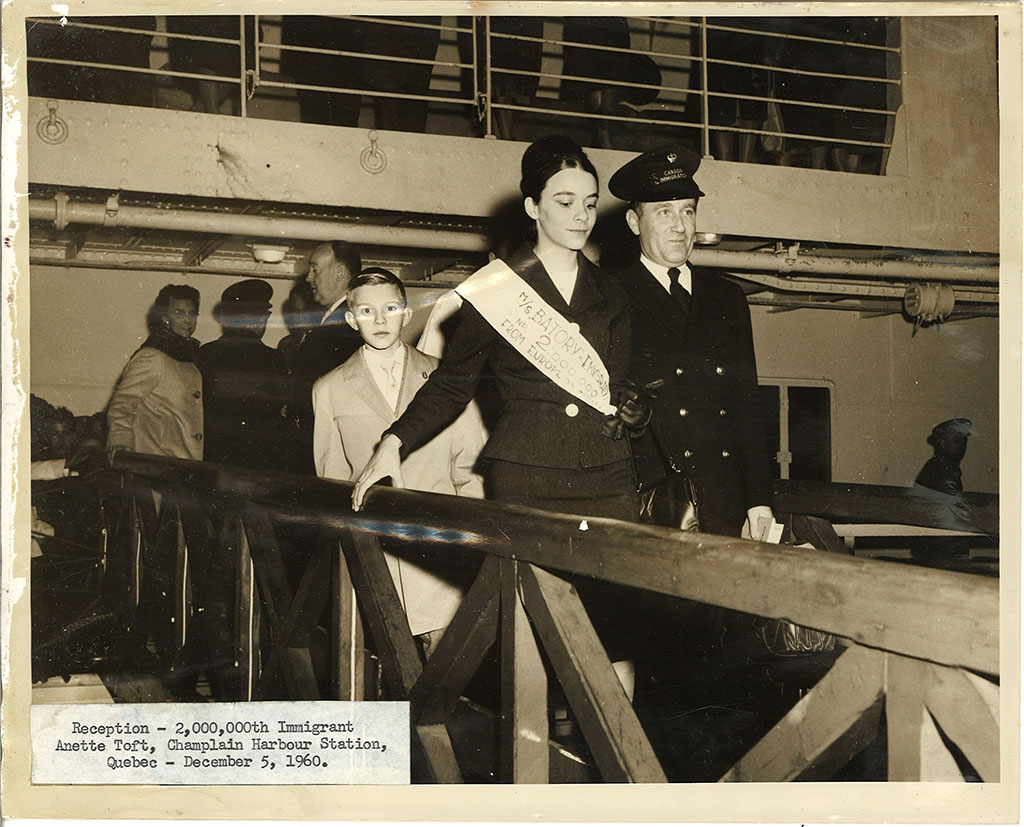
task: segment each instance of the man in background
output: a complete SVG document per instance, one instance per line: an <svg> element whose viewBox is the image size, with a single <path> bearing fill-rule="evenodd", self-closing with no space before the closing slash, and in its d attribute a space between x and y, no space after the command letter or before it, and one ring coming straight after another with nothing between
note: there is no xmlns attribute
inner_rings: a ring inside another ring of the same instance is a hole
<svg viewBox="0 0 1024 827"><path fill-rule="evenodd" d="M359 334L349 326L346 320L348 283L360 272L362 264L359 252L353 245L341 240L324 243L316 247L310 255L307 279L313 289L315 300L326 308L318 323L305 333L297 349L291 375L293 422L298 431L296 455L292 465L297 472L315 474L312 449L313 426L312 388L316 380L348 359L363 344Z"/></svg>

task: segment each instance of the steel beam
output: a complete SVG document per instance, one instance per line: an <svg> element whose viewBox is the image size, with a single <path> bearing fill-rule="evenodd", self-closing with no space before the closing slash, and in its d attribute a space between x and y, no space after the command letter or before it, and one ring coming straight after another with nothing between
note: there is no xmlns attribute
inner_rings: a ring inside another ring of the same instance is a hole
<svg viewBox="0 0 1024 827"><path fill-rule="evenodd" d="M68 128L62 143L48 144L36 133L35 124L50 117L44 99L28 99L29 178L35 184L347 207L417 213L486 217L518 198L519 162L525 145L517 142L378 131L375 146L387 156L387 166L375 173L363 169L359 158L372 144L367 130L74 101L58 101L56 114ZM699 230L760 238L785 238L884 247L996 253L998 249L998 181L944 181L921 177L860 175L818 170L706 160L699 171L700 186L709 194L700 204ZM603 182L635 153L595 149L589 151ZM624 207L605 193L601 202L606 210ZM958 205L954 221L948 205Z"/></svg>

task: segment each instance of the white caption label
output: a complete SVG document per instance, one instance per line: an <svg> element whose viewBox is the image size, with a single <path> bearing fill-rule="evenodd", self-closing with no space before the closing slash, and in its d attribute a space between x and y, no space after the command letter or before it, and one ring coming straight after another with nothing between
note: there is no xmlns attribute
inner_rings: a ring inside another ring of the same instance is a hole
<svg viewBox="0 0 1024 827"><path fill-rule="evenodd" d="M32 782L70 784L159 784L210 785L269 784L409 784L410 728L408 702L317 701L199 704L39 705L31 706Z"/></svg>

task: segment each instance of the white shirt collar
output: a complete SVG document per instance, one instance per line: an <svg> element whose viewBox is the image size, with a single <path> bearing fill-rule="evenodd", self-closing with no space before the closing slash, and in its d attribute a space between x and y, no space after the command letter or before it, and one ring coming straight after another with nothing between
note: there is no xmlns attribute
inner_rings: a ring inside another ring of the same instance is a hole
<svg viewBox="0 0 1024 827"><path fill-rule="evenodd" d="M654 262L641 252L640 259L644 266L668 293L670 290L670 280L668 274L668 268ZM692 278L688 265L684 263L679 267L680 275L678 280L680 285L686 289L692 296Z"/></svg>
<svg viewBox="0 0 1024 827"><path fill-rule="evenodd" d="M320 324L324 324L328 318L347 298L347 293L333 303L326 311L322 317Z"/></svg>
<svg viewBox="0 0 1024 827"><path fill-rule="evenodd" d="M364 357L368 364L373 367L385 366L397 361L402 361L404 356L404 342L391 353L386 354L364 343L361 349Z"/></svg>

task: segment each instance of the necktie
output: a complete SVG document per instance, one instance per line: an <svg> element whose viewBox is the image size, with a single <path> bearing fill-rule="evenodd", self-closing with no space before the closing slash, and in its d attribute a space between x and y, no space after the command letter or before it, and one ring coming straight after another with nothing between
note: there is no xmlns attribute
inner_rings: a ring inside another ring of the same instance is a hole
<svg viewBox="0 0 1024 827"><path fill-rule="evenodd" d="M675 299L681 310L684 316L688 319L690 307L690 294L683 286L679 284L680 268L673 267L668 269L667 273L670 280L670 294Z"/></svg>

